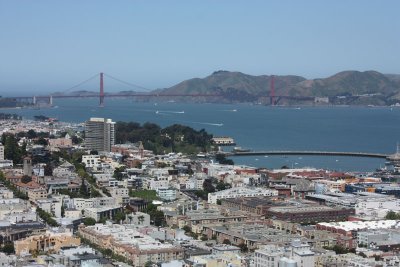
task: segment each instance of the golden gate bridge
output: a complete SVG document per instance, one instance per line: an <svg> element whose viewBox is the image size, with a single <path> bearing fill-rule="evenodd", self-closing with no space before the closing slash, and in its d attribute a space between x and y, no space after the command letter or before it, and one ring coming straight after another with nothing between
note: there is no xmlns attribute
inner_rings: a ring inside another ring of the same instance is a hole
<svg viewBox="0 0 400 267"><path fill-rule="evenodd" d="M7 99L11 99L18 102L27 103L34 105L41 103L51 106L53 105L53 99L58 98L99 98L99 106L104 108L105 102L105 98L122 97L194 97L192 98L201 97L222 97L227 95L220 93L203 94L205 93L190 94L182 93L167 93L157 92L129 82L124 81L102 72L91 77L69 88L61 93L45 95L25 96L7 97ZM275 92L275 76L272 74L270 81L270 88L269 93L258 95L260 97L269 98L269 102L271 106L277 105L281 99L290 99L304 101L312 101L316 98L312 96L298 96L276 95ZM105 77L109 78L134 88L139 88L146 91L143 92L115 93L105 93L104 82ZM99 78L99 93L90 92L82 94L66 94L70 91L86 83L95 79L95 78Z"/></svg>

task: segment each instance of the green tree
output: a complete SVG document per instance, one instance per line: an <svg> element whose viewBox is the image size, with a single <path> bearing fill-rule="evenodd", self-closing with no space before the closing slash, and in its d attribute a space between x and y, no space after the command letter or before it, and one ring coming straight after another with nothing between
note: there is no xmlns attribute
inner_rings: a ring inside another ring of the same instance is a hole
<svg viewBox="0 0 400 267"><path fill-rule="evenodd" d="M390 220L399 220L400 218L400 214L393 211L389 211L388 213L387 211L387 215L386 213L385 219Z"/></svg>
<svg viewBox="0 0 400 267"><path fill-rule="evenodd" d="M37 137L37 136L36 132L32 129L31 129L26 133L26 137L29 139L33 139Z"/></svg>
<svg viewBox="0 0 400 267"><path fill-rule="evenodd" d="M120 223L118 222L123 221L125 220L125 213L120 211L118 211L114 216L114 218L113 218L116 223Z"/></svg>
<svg viewBox="0 0 400 267"><path fill-rule="evenodd" d="M184 232L187 233L191 232L191 230L190 226L186 225L183 227L182 226L182 230L186 231Z"/></svg>
<svg viewBox="0 0 400 267"><path fill-rule="evenodd" d="M223 154L216 154L216 161L221 164L230 165L234 165L234 164L233 160L229 159L226 159L226 156Z"/></svg>
<svg viewBox="0 0 400 267"><path fill-rule="evenodd" d="M85 196L83 197L87 197L89 196L87 187L85 183L85 179L83 177L82 180L81 185L79 191L80 195Z"/></svg>
<svg viewBox="0 0 400 267"><path fill-rule="evenodd" d="M113 254L112 250L110 249L106 249L103 251L103 255L107 257L111 257Z"/></svg>
<svg viewBox="0 0 400 267"><path fill-rule="evenodd" d="M5 253L8 254L14 254L15 252L14 246L13 242L8 242L6 243L5 243L1 250Z"/></svg>
<svg viewBox="0 0 400 267"><path fill-rule="evenodd" d="M6 159L12 160L14 164L21 164L22 162L22 157L24 153L18 145L18 141L14 135L10 134L3 134L4 144L4 155Z"/></svg>
<svg viewBox="0 0 400 267"><path fill-rule="evenodd" d="M241 243L237 246L242 250L240 251L244 253L248 252L248 247L245 243Z"/></svg>
<svg viewBox="0 0 400 267"><path fill-rule="evenodd" d="M21 178L21 182L25 184L26 184L32 181L32 177L25 175Z"/></svg>
<svg viewBox="0 0 400 267"><path fill-rule="evenodd" d="M42 137L41 137L33 143L40 145L47 146L48 144L47 140Z"/></svg>
<svg viewBox="0 0 400 267"><path fill-rule="evenodd" d="M127 168L124 166L116 168L115 168L114 172L113 177L120 181L123 179L125 170Z"/></svg>
<svg viewBox="0 0 400 267"><path fill-rule="evenodd" d="M90 217L85 217L87 218L84 218L83 222L85 226L91 226L96 224L96 220Z"/></svg>
<svg viewBox="0 0 400 267"><path fill-rule="evenodd" d="M215 188L212 183L212 180L210 179L205 179L203 183L203 187L205 192L210 193L211 193L215 192Z"/></svg>
<svg viewBox="0 0 400 267"><path fill-rule="evenodd" d="M224 239L223 242L223 244L231 245L231 241L228 239Z"/></svg>
<svg viewBox="0 0 400 267"><path fill-rule="evenodd" d="M44 175L47 176L52 176L53 174L53 169L50 163L48 164L46 164L44 168Z"/></svg>

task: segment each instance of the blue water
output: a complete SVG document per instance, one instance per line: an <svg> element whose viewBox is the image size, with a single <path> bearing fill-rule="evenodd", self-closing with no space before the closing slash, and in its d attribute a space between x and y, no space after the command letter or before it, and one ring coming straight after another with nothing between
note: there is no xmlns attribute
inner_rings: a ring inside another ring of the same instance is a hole
<svg viewBox="0 0 400 267"><path fill-rule="evenodd" d="M73 122L82 122L92 117L104 117L119 121L154 122L164 127L176 123L184 124L197 129L203 128L216 136L232 136L236 141L238 146L255 150L315 150L361 152L390 153L395 153L396 142L400 139L400 109L384 107L380 108L344 107L303 107L299 108L267 107L258 105L236 104L209 104L175 103L168 102L150 103L134 102L128 99L106 99L106 107L98 108L98 99L57 99L53 104L59 107L36 110L31 109L11 110L5 111L19 114L30 120L35 115L43 115L57 118L62 121ZM339 170L370 171L384 165L384 160L365 158L343 157L319 157L297 156L283 157L277 156L271 157L249 157L233 158L236 163L247 164L259 167L277 168L285 165L291 167L302 167L306 166Z"/></svg>

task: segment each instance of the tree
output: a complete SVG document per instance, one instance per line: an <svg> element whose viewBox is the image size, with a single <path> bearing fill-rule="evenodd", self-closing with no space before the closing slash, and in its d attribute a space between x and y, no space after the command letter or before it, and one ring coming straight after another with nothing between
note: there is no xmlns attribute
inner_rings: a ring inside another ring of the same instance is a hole
<svg viewBox="0 0 400 267"><path fill-rule="evenodd" d="M389 211L389 213L388 211L385 217L385 219L390 220L396 220L400 219L400 214L393 211Z"/></svg>
<svg viewBox="0 0 400 267"><path fill-rule="evenodd" d="M242 250L240 251L244 253L248 252L248 248L246 244L245 243L241 243L237 246Z"/></svg>
<svg viewBox="0 0 400 267"><path fill-rule="evenodd" d="M113 177L120 181L123 179L125 170L127 168L124 166L116 168L115 168L114 172Z"/></svg>
<svg viewBox="0 0 400 267"><path fill-rule="evenodd" d="M46 164L44 168L44 175L47 176L52 176L53 174L53 169L51 165L52 164Z"/></svg>
<svg viewBox="0 0 400 267"><path fill-rule="evenodd" d="M25 184L26 184L32 181L32 178L29 176L25 175L21 178L21 182Z"/></svg>
<svg viewBox="0 0 400 267"><path fill-rule="evenodd" d="M228 239L224 239L223 242L223 244L231 245L231 241Z"/></svg>
<svg viewBox="0 0 400 267"><path fill-rule="evenodd" d="M14 135L10 134L3 134L4 146L4 157L7 159L11 160L16 164L21 164L22 162L22 157L24 154L20 147L18 146L18 142Z"/></svg>
<svg viewBox="0 0 400 267"><path fill-rule="evenodd" d="M88 196L88 192L87 187L85 183L85 179L83 178L82 177L82 182L80 187L79 192L82 196L86 196L86 197Z"/></svg>
<svg viewBox="0 0 400 267"><path fill-rule="evenodd" d="M191 232L191 230L190 226L186 225L183 227L182 226L182 230L186 231L184 232L187 233Z"/></svg>
<svg viewBox="0 0 400 267"><path fill-rule="evenodd" d="M87 218L84 218L83 222L85 226L91 226L96 224L96 220L95 219L90 217L85 217Z"/></svg>
<svg viewBox="0 0 400 267"><path fill-rule="evenodd" d="M139 224L143 224L144 218L144 216L142 215L138 217Z"/></svg>
<svg viewBox="0 0 400 267"><path fill-rule="evenodd" d="M111 249L106 249L103 251L103 255L107 257L111 257L113 253Z"/></svg>
<svg viewBox="0 0 400 267"><path fill-rule="evenodd" d="M226 159L226 156L223 154L216 154L216 161L221 164L230 165L234 165L234 164L233 160L229 159Z"/></svg>
<svg viewBox="0 0 400 267"><path fill-rule="evenodd" d="M82 141L83 140L75 135L74 135L71 137L72 143L76 145L76 144L80 144Z"/></svg>
<svg viewBox="0 0 400 267"><path fill-rule="evenodd" d="M7 254L14 254L15 252L14 246L13 242L8 242L2 247L2 251Z"/></svg>
<svg viewBox="0 0 400 267"><path fill-rule="evenodd" d="M47 140L42 137L40 137L36 142L35 140L35 144L46 146L48 145L48 144Z"/></svg>
<svg viewBox="0 0 400 267"><path fill-rule="evenodd" d="M124 221L125 219L125 213L120 211L118 211L114 216L114 218L113 218L115 222L119 223L120 221Z"/></svg>
<svg viewBox="0 0 400 267"><path fill-rule="evenodd" d="M33 139L37 137L37 136L36 132L32 129L30 129L27 133L26 135L28 139Z"/></svg>
<svg viewBox="0 0 400 267"><path fill-rule="evenodd" d="M219 191L220 191L230 188L230 185L227 183L222 182L224 181L219 181L216 186L215 188Z"/></svg>
<svg viewBox="0 0 400 267"><path fill-rule="evenodd" d="M204 192L205 190L207 193L211 193L215 192L215 188L212 183L212 180L210 179L205 179L203 183Z"/></svg>

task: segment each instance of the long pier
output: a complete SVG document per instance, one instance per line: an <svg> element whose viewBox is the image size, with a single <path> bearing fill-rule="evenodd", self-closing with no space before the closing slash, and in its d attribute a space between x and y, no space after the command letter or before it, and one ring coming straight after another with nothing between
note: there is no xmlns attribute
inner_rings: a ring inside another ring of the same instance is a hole
<svg viewBox="0 0 400 267"><path fill-rule="evenodd" d="M342 152L322 151L250 151L246 152L231 152L223 153L224 155L228 157L235 156L255 156L268 155L272 156L283 155L296 155L317 156L339 156L358 157L381 158L386 159L391 155L387 154L374 153L356 152Z"/></svg>

